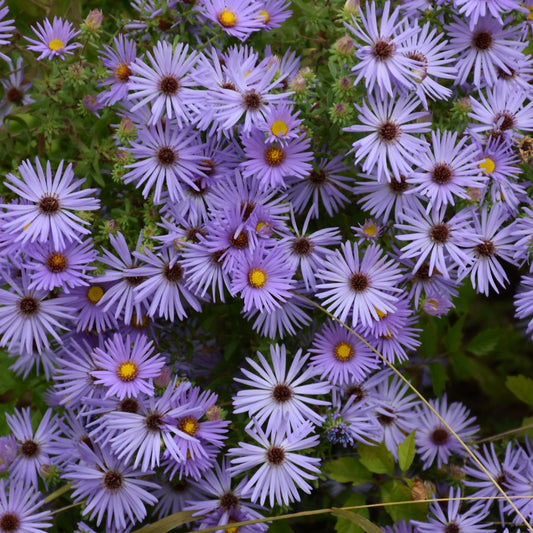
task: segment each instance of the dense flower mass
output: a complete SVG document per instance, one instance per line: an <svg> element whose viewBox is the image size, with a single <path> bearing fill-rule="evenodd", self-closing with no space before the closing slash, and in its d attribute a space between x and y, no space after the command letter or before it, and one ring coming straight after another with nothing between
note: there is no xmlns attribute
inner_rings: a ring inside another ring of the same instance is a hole
<svg viewBox="0 0 533 533"><path fill-rule="evenodd" d="M329 0L323 3L280 0L133 0L94 9L82 0L57 16L57 6L0 1L0 386L0 533L119 532L213 529L245 533L276 531L384 531L392 533L513 531L532 518L533 441L527 435L532 398L531 345L533 338L533 0ZM282 513L292 513L291 526L279 522Z"/></svg>

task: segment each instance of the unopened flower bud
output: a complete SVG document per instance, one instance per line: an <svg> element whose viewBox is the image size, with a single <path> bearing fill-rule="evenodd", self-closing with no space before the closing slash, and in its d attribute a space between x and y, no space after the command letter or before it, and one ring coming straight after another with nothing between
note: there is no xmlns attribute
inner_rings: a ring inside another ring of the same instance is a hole
<svg viewBox="0 0 533 533"><path fill-rule="evenodd" d="M205 417L210 421L220 420L221 416L221 412L220 408L216 405L212 405L207 409Z"/></svg>
<svg viewBox="0 0 533 533"><path fill-rule="evenodd" d="M299 94L303 93L306 89L307 85L305 80L302 75L298 73L291 82L290 85L290 89L296 93Z"/></svg>
<svg viewBox="0 0 533 533"><path fill-rule="evenodd" d="M360 1L361 0L346 0L345 4L344 5L343 10L346 15L351 15L355 16L359 13Z"/></svg>
<svg viewBox="0 0 533 533"><path fill-rule="evenodd" d="M353 39L346 35L337 40L334 46L335 51L340 55L346 57L353 53L355 47L355 43Z"/></svg>
<svg viewBox="0 0 533 533"><path fill-rule="evenodd" d="M87 28L88 29L94 31L98 30L101 27L103 19L103 13L100 9L95 9L90 11L84 22Z"/></svg>
<svg viewBox="0 0 533 533"><path fill-rule="evenodd" d="M461 97L457 102L457 107L460 112L465 114L469 112L471 109L471 105L470 98L468 97Z"/></svg>
<svg viewBox="0 0 533 533"><path fill-rule="evenodd" d="M161 388L165 388L168 384L170 381L172 373L170 368L166 366L164 366L161 370L159 374L159 375L154 378L154 383L157 387Z"/></svg>
<svg viewBox="0 0 533 533"><path fill-rule="evenodd" d="M121 120L119 127L120 134L125 137L132 135L135 131L135 126L133 122L129 117L125 116L124 115Z"/></svg>

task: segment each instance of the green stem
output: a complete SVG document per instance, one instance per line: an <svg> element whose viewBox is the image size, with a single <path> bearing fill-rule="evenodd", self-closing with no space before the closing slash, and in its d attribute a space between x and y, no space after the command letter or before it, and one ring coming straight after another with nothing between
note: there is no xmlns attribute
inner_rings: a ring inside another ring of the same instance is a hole
<svg viewBox="0 0 533 533"><path fill-rule="evenodd" d="M58 498L67 492L71 489L71 485L70 484L66 484L55 491L49 495L44 499L45 503L49 503L54 500Z"/></svg>
<svg viewBox="0 0 533 533"><path fill-rule="evenodd" d="M532 429L533 429L533 424L530 424L517 428L501 433L488 437L478 440L474 443L478 444L498 440L504 437Z"/></svg>

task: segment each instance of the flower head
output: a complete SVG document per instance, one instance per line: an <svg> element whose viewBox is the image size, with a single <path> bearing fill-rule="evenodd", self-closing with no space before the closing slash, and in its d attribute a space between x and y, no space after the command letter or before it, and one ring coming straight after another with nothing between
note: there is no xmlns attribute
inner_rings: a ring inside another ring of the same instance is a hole
<svg viewBox="0 0 533 533"><path fill-rule="evenodd" d="M33 27L31 28L39 39L34 39L26 38L31 44L28 49L42 54L36 59L40 60L46 58L51 59L57 56L64 60L66 54L72 54L75 49L81 47L80 43L69 43L69 41L78 35L81 31L75 31L71 23L67 21L63 21L60 17L54 17L52 24L48 19L44 20L42 25L37 22L37 28Z"/></svg>

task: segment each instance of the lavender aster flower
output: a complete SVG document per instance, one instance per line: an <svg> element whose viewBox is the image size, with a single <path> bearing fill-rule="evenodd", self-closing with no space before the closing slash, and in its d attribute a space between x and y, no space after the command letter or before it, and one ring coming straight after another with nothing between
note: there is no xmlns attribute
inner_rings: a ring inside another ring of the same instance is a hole
<svg viewBox="0 0 533 533"><path fill-rule="evenodd" d="M242 372L247 378L235 378L235 381L253 388L239 390L233 400L235 413L247 412L259 424L267 423L266 431L267 435L286 426L285 431L295 428L307 420L318 425L322 423L322 417L310 408L308 404L315 405L326 405L330 402L313 398L316 395L327 394L330 390L330 386L325 382L307 382L317 374L316 370L312 368L307 368L300 373L301 368L304 368L309 355L302 355L302 349L297 351L287 370L287 356L285 345L270 345L271 366L261 353L257 352L260 365L248 357L246 360L256 373L243 368Z"/></svg>
<svg viewBox="0 0 533 533"><path fill-rule="evenodd" d="M269 437L258 427L246 429L246 431L259 445L240 442L238 448L229 449L229 455L233 457L231 470L234 474L245 472L258 466L260 467L253 475L243 489L244 492L253 489L251 496L253 502L259 501L262 506L268 496L270 507L275 504L286 505L294 501L300 501L299 489L307 494L311 492L312 487L306 480L316 479L320 473L319 465L320 459L299 454L293 452L315 447L319 440L318 435L308 436L313 430L313 425L309 422L304 422L301 426L286 435L284 431L274 431Z"/></svg>
<svg viewBox="0 0 533 533"><path fill-rule="evenodd" d="M460 14L465 15L469 21L471 30L475 27L479 19L488 16L489 14L503 24L502 13L518 11L528 11L521 5L519 0L453 0L454 6Z"/></svg>
<svg viewBox="0 0 533 533"><path fill-rule="evenodd" d="M344 242L341 246L342 253L337 250L325 258L324 267L317 274L324 282L317 285L318 292L316 294L328 311L334 313L339 320L345 322L351 313L351 324L354 328L360 321L362 325L369 325L373 320L378 319L378 310L383 313L395 310L394 304L398 299L392 293L401 292L395 285L401 274L398 268L393 263L382 256L382 251L378 245L370 245L365 251L361 261L358 246L349 242Z"/></svg>
<svg viewBox="0 0 533 533"><path fill-rule="evenodd" d="M16 28L10 24L14 22L14 19L2 20L7 16L9 12L9 7L4 5L6 0L0 0L0 45L9 45L9 40L12 36L11 32Z"/></svg>
<svg viewBox="0 0 533 533"><path fill-rule="evenodd" d="M4 90L4 94L0 104L0 125L4 116L10 114L15 107L24 106L33 103L34 99L30 96L29 91L33 84L27 81L24 74L23 58L18 56L15 67L10 57L6 59L9 67L9 73L7 78L0 80Z"/></svg>
<svg viewBox="0 0 533 533"><path fill-rule="evenodd" d="M80 31L75 31L71 23L67 21L63 21L60 17L54 17L52 25L48 19L43 20L43 25L37 22L37 28L31 26L38 39L25 38L32 44L28 46L28 49L42 54L36 59L40 60L46 58L51 59L57 56L64 60L66 54L72 54L75 49L81 47L80 43L69 43L70 40L80 34Z"/></svg>
<svg viewBox="0 0 533 533"><path fill-rule="evenodd" d="M18 204L0 204L5 210L0 215L5 221L3 226L8 232L17 234L15 240L24 243L30 240L44 243L51 239L54 247L58 250L64 249L68 240L80 241L83 234L89 234L90 230L83 226L89 224L71 211L94 210L99 208L99 200L94 197L95 189L78 190L84 181L75 179L70 163L63 173L63 160L53 176L49 160L44 171L38 158L35 158L35 170L28 159L18 167L22 179L7 173L5 185L29 203Z"/></svg>

